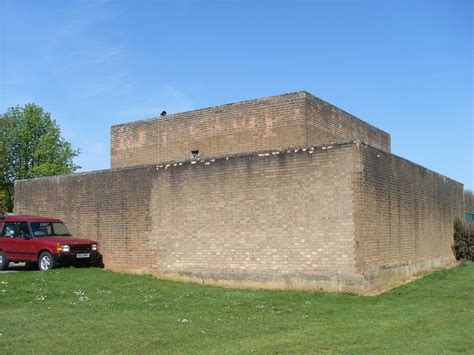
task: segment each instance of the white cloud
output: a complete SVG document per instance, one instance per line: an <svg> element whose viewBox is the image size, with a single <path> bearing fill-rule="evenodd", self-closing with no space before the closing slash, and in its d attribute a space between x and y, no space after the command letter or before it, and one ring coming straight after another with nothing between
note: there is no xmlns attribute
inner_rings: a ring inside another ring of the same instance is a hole
<svg viewBox="0 0 474 355"><path fill-rule="evenodd" d="M103 32L103 28L109 28L116 15L116 9L106 1L94 1L96 2L76 3L66 7L61 7L58 11L61 19L47 34L48 40L40 58L43 62L45 68L61 89L67 91L69 95L75 98L81 97L87 99L98 97L102 98L107 93L128 89L132 84L128 72L122 70L126 65L128 49L117 38L116 34L111 30Z"/></svg>
<svg viewBox="0 0 474 355"><path fill-rule="evenodd" d="M166 111L169 114L191 110L194 108L191 99L182 91L171 85L161 85L156 92L133 102L134 106L119 113L123 117L133 119L143 119L158 116L162 111Z"/></svg>
<svg viewBox="0 0 474 355"><path fill-rule="evenodd" d="M84 141L81 150L81 154L74 161L81 167L80 171L91 171L96 170L105 169L109 167L110 156L109 155L108 146L106 143L99 141Z"/></svg>
<svg viewBox="0 0 474 355"><path fill-rule="evenodd" d="M88 81L80 84L79 86L80 96L84 98L91 98L99 96L103 94L120 90L131 88L133 85L129 78L128 73L124 72L115 72L105 76L99 80L95 81Z"/></svg>
<svg viewBox="0 0 474 355"><path fill-rule="evenodd" d="M90 151L95 154L103 154L105 151L105 144L101 142L95 142L91 144Z"/></svg>

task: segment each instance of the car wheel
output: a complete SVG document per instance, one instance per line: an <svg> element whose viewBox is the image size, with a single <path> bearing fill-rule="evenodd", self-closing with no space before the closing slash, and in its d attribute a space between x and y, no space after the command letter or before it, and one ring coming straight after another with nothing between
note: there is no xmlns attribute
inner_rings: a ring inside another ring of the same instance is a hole
<svg viewBox="0 0 474 355"><path fill-rule="evenodd" d="M9 262L5 255L3 251L0 251L0 270L6 270L8 268Z"/></svg>
<svg viewBox="0 0 474 355"><path fill-rule="evenodd" d="M52 255L48 252L43 252L42 254L41 252L38 262L38 267L40 271L44 271L52 269L54 266L54 261Z"/></svg>

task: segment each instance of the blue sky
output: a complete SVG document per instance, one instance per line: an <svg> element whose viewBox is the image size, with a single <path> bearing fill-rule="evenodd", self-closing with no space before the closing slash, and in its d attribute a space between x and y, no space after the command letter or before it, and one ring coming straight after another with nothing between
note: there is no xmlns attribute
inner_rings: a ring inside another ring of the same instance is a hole
<svg viewBox="0 0 474 355"><path fill-rule="evenodd" d="M50 1L0 0L0 113L11 106L34 102L52 114L62 128L63 136L83 152L75 161L86 171L109 167L110 125L156 116L163 110L172 113L226 103L301 90L306 90L390 133L394 153L462 182L468 188L473 189L473 121L472 100L473 9L470 1L419 1L288 1Z"/></svg>

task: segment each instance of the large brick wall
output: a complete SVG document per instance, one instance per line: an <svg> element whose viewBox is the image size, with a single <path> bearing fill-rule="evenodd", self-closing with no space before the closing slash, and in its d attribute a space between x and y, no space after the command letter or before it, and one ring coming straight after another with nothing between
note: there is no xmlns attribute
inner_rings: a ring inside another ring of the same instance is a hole
<svg viewBox="0 0 474 355"><path fill-rule="evenodd" d="M306 92L298 92L289 94L225 105L113 126L111 130L111 164L113 168L187 159L191 151L198 150L200 155L206 157L220 156L266 149L275 149L358 139L386 151L390 152L390 136L386 133L318 98Z"/></svg>
<svg viewBox="0 0 474 355"><path fill-rule="evenodd" d="M187 159L191 151L198 150L200 155L205 157L226 155L265 149L274 149L305 144L306 140L306 125L304 113L305 101L305 94L297 93L227 105L175 114L148 120L133 122L121 125L113 126L111 130L111 167L121 167Z"/></svg>
<svg viewBox="0 0 474 355"><path fill-rule="evenodd" d="M20 181L15 184L15 212L58 217L64 220L75 235L96 239L100 244L106 266L110 268L150 271L173 278L186 278L229 285L338 290L363 292L397 280L407 279L416 272L450 264L454 261L451 249L454 219L463 215L463 185L390 153L390 135L306 92L298 92L284 95L220 106L120 125L112 127L111 162L114 169L87 173ZM199 150L200 160L188 160L192 150Z"/></svg>
<svg viewBox="0 0 474 355"><path fill-rule="evenodd" d="M346 112L329 103L322 100L310 94L307 94L306 107L307 128L308 144L317 144L342 141L359 140L387 152L391 152L391 140L390 135L371 125Z"/></svg>
<svg viewBox="0 0 474 355"><path fill-rule="evenodd" d="M417 271L449 264L453 259L451 249L454 217L463 215L462 185L410 162L357 141L296 149L279 150L196 161L184 161L22 181L17 182L15 188L15 212L59 217L66 222L74 234L93 238L99 241L106 266L115 269L138 269L156 272L160 275L179 278L185 277L223 284L285 288L316 288L362 292L397 279L405 279Z"/></svg>
<svg viewBox="0 0 474 355"><path fill-rule="evenodd" d="M132 168L115 171L108 170L94 172L20 181L15 184L15 212L45 216L56 216L64 220L74 235L92 238L99 241L101 250L107 263L140 268L152 256L147 248L147 244L151 231L152 221L149 211L152 182L156 174L154 167L143 167L138 169Z"/></svg>
<svg viewBox="0 0 474 355"><path fill-rule="evenodd" d="M453 223L456 217L463 218L463 185L459 183L400 157L379 150L361 143L358 172L355 176L354 189L354 216L356 236L356 267L358 273L365 273L383 268L396 267L402 265L412 265L432 260L448 259L454 260L451 247L453 242Z"/></svg>
<svg viewBox="0 0 474 355"><path fill-rule="evenodd" d="M352 190L351 172L356 152L351 143L331 149L322 149L265 155L257 155L234 159L219 159L207 166L202 164L173 167L154 182L152 212L157 217L153 226L153 234L159 247L157 262L161 271L172 273L178 272L191 273L198 272L259 274L296 275L301 274L348 275L353 273L353 227L351 222L352 208L351 200Z"/></svg>
<svg viewBox="0 0 474 355"><path fill-rule="evenodd" d="M74 234L98 239L103 252L106 266L114 268L153 269L162 274L176 274L234 280L239 277L250 281L272 279L275 285L282 287L300 282L305 277L315 277L323 280L352 275L354 271L352 207L352 173L356 152L352 143L330 147L320 147L289 152L285 151L219 159L212 161L171 165L138 167L30 180L17 182L15 190L15 212L55 216L64 220Z"/></svg>

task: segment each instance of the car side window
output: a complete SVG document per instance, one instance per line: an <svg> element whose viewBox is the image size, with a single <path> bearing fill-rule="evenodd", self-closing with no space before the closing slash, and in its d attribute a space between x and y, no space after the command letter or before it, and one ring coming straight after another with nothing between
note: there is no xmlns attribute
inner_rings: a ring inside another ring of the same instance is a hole
<svg viewBox="0 0 474 355"><path fill-rule="evenodd" d="M14 223L8 222L4 224L4 227L2 233L2 237L5 238L12 238L15 236L16 232L16 223Z"/></svg>
<svg viewBox="0 0 474 355"><path fill-rule="evenodd" d="M31 228L35 237L41 237L46 236L52 234L51 232L50 234L50 226L48 227L49 224L48 223L36 222L31 222Z"/></svg>
<svg viewBox="0 0 474 355"><path fill-rule="evenodd" d="M19 223L18 224L18 232L17 237L20 238L31 238L31 235L28 224L27 222L21 222Z"/></svg>

